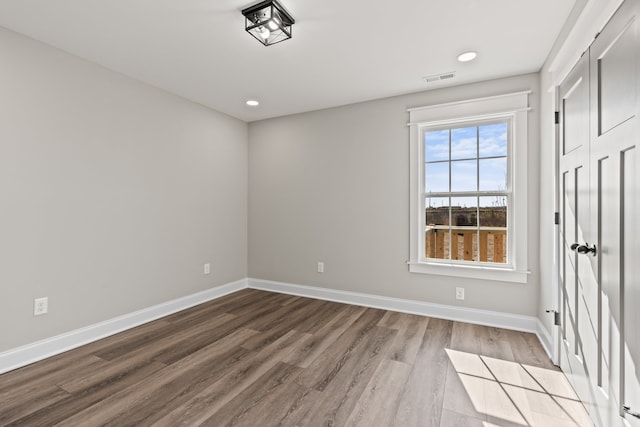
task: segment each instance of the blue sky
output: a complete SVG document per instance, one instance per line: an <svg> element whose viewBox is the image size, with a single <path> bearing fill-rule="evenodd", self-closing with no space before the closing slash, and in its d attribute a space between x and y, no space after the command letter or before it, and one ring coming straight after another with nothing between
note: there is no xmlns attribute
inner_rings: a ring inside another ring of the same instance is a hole
<svg viewBox="0 0 640 427"><path fill-rule="evenodd" d="M479 126L451 129L451 147L449 147L449 130L441 130L429 131L425 132L425 188L426 192L465 191L486 191L499 190L504 191L506 187L507 165L506 157L507 153L507 123L498 123ZM453 180L449 189L449 168L451 168ZM478 189L478 172L480 180L480 186ZM501 156L501 158L485 158Z"/></svg>

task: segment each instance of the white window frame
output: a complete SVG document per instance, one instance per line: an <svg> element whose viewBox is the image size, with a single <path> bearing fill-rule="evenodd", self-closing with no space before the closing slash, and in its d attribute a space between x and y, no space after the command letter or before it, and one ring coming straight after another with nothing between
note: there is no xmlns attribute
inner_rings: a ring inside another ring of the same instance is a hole
<svg viewBox="0 0 640 427"><path fill-rule="evenodd" d="M410 249L409 272L522 283L526 283L528 274L527 263L527 136L528 96L531 91L527 91L489 97L409 109L410 145ZM426 128L449 126L454 127L459 123L484 121L490 119L507 119L510 123L510 135L508 147L508 189L511 198L507 215L508 263L503 265L492 263L475 263L459 261L427 259L425 255L425 200L424 177L424 132Z"/></svg>

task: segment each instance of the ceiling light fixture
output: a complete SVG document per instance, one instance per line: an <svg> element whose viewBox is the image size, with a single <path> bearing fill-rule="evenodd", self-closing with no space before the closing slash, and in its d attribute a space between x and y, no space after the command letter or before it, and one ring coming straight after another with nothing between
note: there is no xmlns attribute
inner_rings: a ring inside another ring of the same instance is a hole
<svg viewBox="0 0 640 427"><path fill-rule="evenodd" d="M457 57L458 61L461 62L468 62L474 60L477 56L477 52L473 51L469 51L461 54Z"/></svg>
<svg viewBox="0 0 640 427"><path fill-rule="evenodd" d="M246 100L246 105L253 107L255 107L259 105L259 102L256 100L248 100L247 102Z"/></svg>
<svg viewBox="0 0 640 427"><path fill-rule="evenodd" d="M291 38L292 36L292 25L296 22L287 11L275 0L266 0L242 10L242 13L245 17L245 29L248 32L265 46L269 46Z"/></svg>

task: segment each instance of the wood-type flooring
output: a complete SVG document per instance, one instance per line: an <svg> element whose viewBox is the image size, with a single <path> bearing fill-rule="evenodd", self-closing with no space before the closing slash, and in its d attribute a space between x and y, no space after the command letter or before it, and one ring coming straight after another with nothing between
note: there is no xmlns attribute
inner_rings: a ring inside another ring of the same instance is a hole
<svg viewBox="0 0 640 427"><path fill-rule="evenodd" d="M589 426L584 409L561 372L553 366L533 334L248 289L197 306L0 376L0 425L51 426L279 426Z"/></svg>

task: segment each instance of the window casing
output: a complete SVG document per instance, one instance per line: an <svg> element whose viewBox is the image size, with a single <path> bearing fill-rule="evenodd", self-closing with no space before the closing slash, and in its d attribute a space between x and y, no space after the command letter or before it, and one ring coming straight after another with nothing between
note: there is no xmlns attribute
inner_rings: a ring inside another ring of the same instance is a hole
<svg viewBox="0 0 640 427"><path fill-rule="evenodd" d="M527 220L526 166L528 91L513 94L410 109L411 181L410 242L411 246L410 271L414 272L515 282L527 282L526 250ZM500 133L499 144L493 138ZM496 134L489 138L491 131Z"/></svg>

